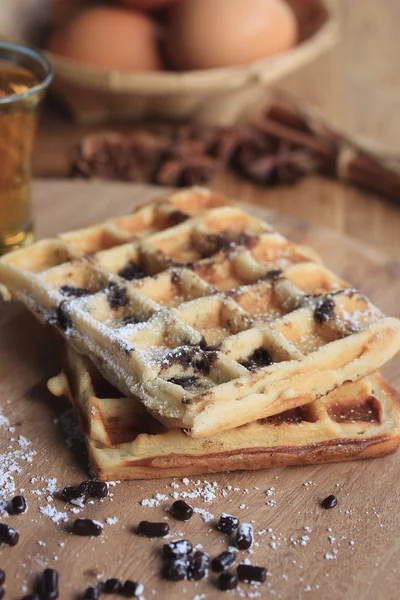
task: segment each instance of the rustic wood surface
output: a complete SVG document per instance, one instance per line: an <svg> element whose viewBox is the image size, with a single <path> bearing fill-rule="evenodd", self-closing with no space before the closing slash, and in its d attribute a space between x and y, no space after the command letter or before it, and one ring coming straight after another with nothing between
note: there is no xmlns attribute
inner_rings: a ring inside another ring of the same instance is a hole
<svg viewBox="0 0 400 600"><path fill-rule="evenodd" d="M399 152L400 120L397 116L400 110L400 71L398 65L398 24L400 20L400 3L396 0L329 0L341 26L341 41L334 50L285 80L281 87L293 92L321 109L325 116L345 131L370 138L385 150ZM213 186L228 192L233 191L243 199L344 233L386 252L395 258L400 258L399 232L400 228L400 211L398 206L378 197L317 177L308 179L296 187L266 190L240 180L231 174L222 174ZM74 125L59 107L48 106L43 116L34 162L34 172L37 176L62 177L67 176L71 152L81 138L96 128ZM127 126L120 124L119 129L125 131Z"/></svg>
<svg viewBox="0 0 400 600"><path fill-rule="evenodd" d="M6 598L16 600L32 589L35 578L46 566L60 571L61 599L77 598L86 587L108 577L138 580L145 585L144 599L211 600L225 596L215 588L213 576L209 582L165 583L158 576L161 562L158 551L163 541L141 539L133 533L133 528L141 519L160 520L166 515L164 507L172 502L171 492L204 487L204 480L216 483L214 500L210 505L200 497L189 502L217 516L223 511L234 513L243 521L254 521L255 531L270 530L256 537L257 542L252 554L240 553L254 563L268 567L270 575L261 589L242 584L239 591L225 593L228 598L279 598L283 600L333 598L349 600L396 600L400 571L400 523L398 505L400 498L400 468L399 455L361 462L202 476L201 485L177 483L177 490L171 486L172 480L121 483L111 488L113 498L88 504L79 515L102 520L117 517L118 523L105 525L104 535L95 539L75 537L67 532L76 516L45 489L54 477L58 486L76 483L87 477L87 464L81 444L71 443L71 412L66 401L53 398L46 390L46 379L58 372L59 361L51 332L40 325L21 306L2 304L0 308L0 407L14 430L7 429L0 418L0 499L8 499L21 489L28 500L29 510L25 515L1 518L20 531L20 543L14 548L0 548L0 565L7 573ZM353 240L284 216L257 209L286 234L298 241L310 243L319 251L330 267L359 286L384 310L399 316L400 264ZM38 237L47 236L130 210L135 202L154 195L154 188L124 185L38 181L33 188ZM213 529L214 520L206 525L198 513L186 524L168 518L173 534L181 532L195 544L201 543L212 556L226 549L226 539ZM47 505L67 514L68 522L56 524L39 510ZM384 369L391 385L400 385L399 360ZM22 467L21 472L11 473L17 487L14 493L2 474L13 462ZM332 492L338 496L338 507L328 511L319 508L319 501ZM143 506L139 502L157 493L165 494L169 497L154 508ZM23 458L30 451L36 452L29 462ZM31 443L28 447L21 435Z"/></svg>

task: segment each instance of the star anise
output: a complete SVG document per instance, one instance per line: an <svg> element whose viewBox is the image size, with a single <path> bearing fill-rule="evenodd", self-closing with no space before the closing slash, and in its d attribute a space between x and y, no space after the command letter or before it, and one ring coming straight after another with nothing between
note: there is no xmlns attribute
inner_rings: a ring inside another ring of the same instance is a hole
<svg viewBox="0 0 400 600"><path fill-rule="evenodd" d="M294 183L315 167L315 162L308 151L280 140L276 137L268 135L254 127L248 127L243 132L242 138L238 143L231 161L231 166L242 175L259 185L268 186Z"/></svg>
<svg viewBox="0 0 400 600"><path fill-rule="evenodd" d="M157 184L178 187L182 187L205 184L212 178L219 167L219 162L209 156L197 155L185 158L181 157L172 158L166 161L162 161L159 167L155 172L153 181Z"/></svg>

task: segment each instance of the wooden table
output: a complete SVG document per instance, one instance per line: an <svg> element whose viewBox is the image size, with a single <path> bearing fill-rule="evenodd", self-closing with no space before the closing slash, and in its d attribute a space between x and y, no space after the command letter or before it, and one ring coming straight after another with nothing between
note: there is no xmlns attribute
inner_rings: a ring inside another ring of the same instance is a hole
<svg viewBox="0 0 400 600"><path fill-rule="evenodd" d="M282 87L298 94L321 109L326 116L346 131L370 137L384 149L398 152L400 135L400 70L398 64L398 24L400 20L400 3L396 0L329 0L341 24L341 42L331 53L284 81ZM337 183L319 178L310 178L294 188L274 190L264 190L236 178L230 174L225 174L212 184L218 188L241 198L352 236L387 253L394 258L400 257L400 208L376 196L371 196ZM74 125L61 110L53 105L48 107L40 128L33 172L38 176L53 177L67 176L71 151L81 138L95 128Z"/></svg>
<svg viewBox="0 0 400 600"><path fill-rule="evenodd" d="M82 512L58 500L53 488L78 483L88 477L87 460L66 401L52 397L46 390L46 380L60 370L58 352L51 332L40 325L20 305L0 305L0 406L12 429L0 418L0 502L21 491L28 499L29 509L27 514L7 518L7 522L20 530L20 543L14 548L0 548L0 565L7 573L7 599L17 600L31 590L35 579L46 566L60 571L61 600L77 598L85 588L109 577L138 580L145 585L145 600L216 600L220 598L275 598L283 600L334 598L349 600L397 600L400 569L400 525L398 504L400 499L399 455L359 462L212 475L191 479L189 483L178 480L128 482L111 487L112 498L86 505ZM166 516L165 507L172 503L171 493L197 490L203 494L189 500L192 505L215 516L208 524L197 514L186 524L169 519L173 536L183 535L196 544L200 543L213 556L226 549L228 541L214 529L215 521L222 511L234 513L244 522L254 520L256 543L251 553L241 553L241 557L269 568L267 582L259 589L243 584L240 591L224 594L215 589L215 575L205 582L162 582L158 574L161 564L159 553L162 541L139 538L132 530L141 519L160 520ZM400 264L371 248L337 234L282 215L274 214L259 209L276 227L296 241L312 244L332 268L366 292L384 310L399 317ZM140 186L113 184L41 181L34 185L34 204L38 236L43 237L129 211L135 202L153 196L157 190ZM100 519L106 525L101 538L81 538L69 534L69 529L76 516ZM383 368L386 378L393 386L400 385L399 360ZM332 510L322 510L319 501L333 492L338 498L338 506ZM2 471L15 467L4 482ZM211 482L213 493L207 492L207 481Z"/></svg>

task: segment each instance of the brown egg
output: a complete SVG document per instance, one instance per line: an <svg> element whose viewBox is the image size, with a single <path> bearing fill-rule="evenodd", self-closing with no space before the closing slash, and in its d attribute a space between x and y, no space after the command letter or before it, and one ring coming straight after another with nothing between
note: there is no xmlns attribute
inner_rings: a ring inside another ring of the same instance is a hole
<svg viewBox="0 0 400 600"><path fill-rule="evenodd" d="M273 56L287 49L296 43L298 32L297 22L291 8L282 0L187 0L170 7L167 17L165 36L165 49L170 65L177 69L202 69L244 64L265 57Z"/></svg>
<svg viewBox="0 0 400 600"><path fill-rule="evenodd" d="M162 68L157 45L157 29L155 24L147 15L122 8L102 6L104 7L89 8L80 13L75 17L60 31L55 33L51 38L48 45L48 49L53 52L93 67L109 69L140 71L150 71Z"/></svg>
<svg viewBox="0 0 400 600"><path fill-rule="evenodd" d="M119 0L121 3L131 7L132 8L139 10L151 11L163 8L173 3L178 2L184 0Z"/></svg>

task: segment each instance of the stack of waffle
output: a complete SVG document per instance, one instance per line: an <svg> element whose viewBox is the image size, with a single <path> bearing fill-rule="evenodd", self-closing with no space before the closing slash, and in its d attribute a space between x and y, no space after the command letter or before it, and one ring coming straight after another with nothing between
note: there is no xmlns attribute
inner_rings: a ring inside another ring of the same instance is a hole
<svg viewBox="0 0 400 600"><path fill-rule="evenodd" d="M55 396L67 393L76 408L95 472L100 479L129 479L174 476L305 463L315 463L378 456L394 451L400 442L400 411L397 393L383 381L377 370L400 350L400 321L385 316L364 296L326 268L311 249L291 243L264 222L251 216L222 196L202 189L192 189L161 198L137 208L132 214L45 240L0 259L0 291L5 299L19 299L44 322L56 328L63 340L64 372L48 383Z"/></svg>

